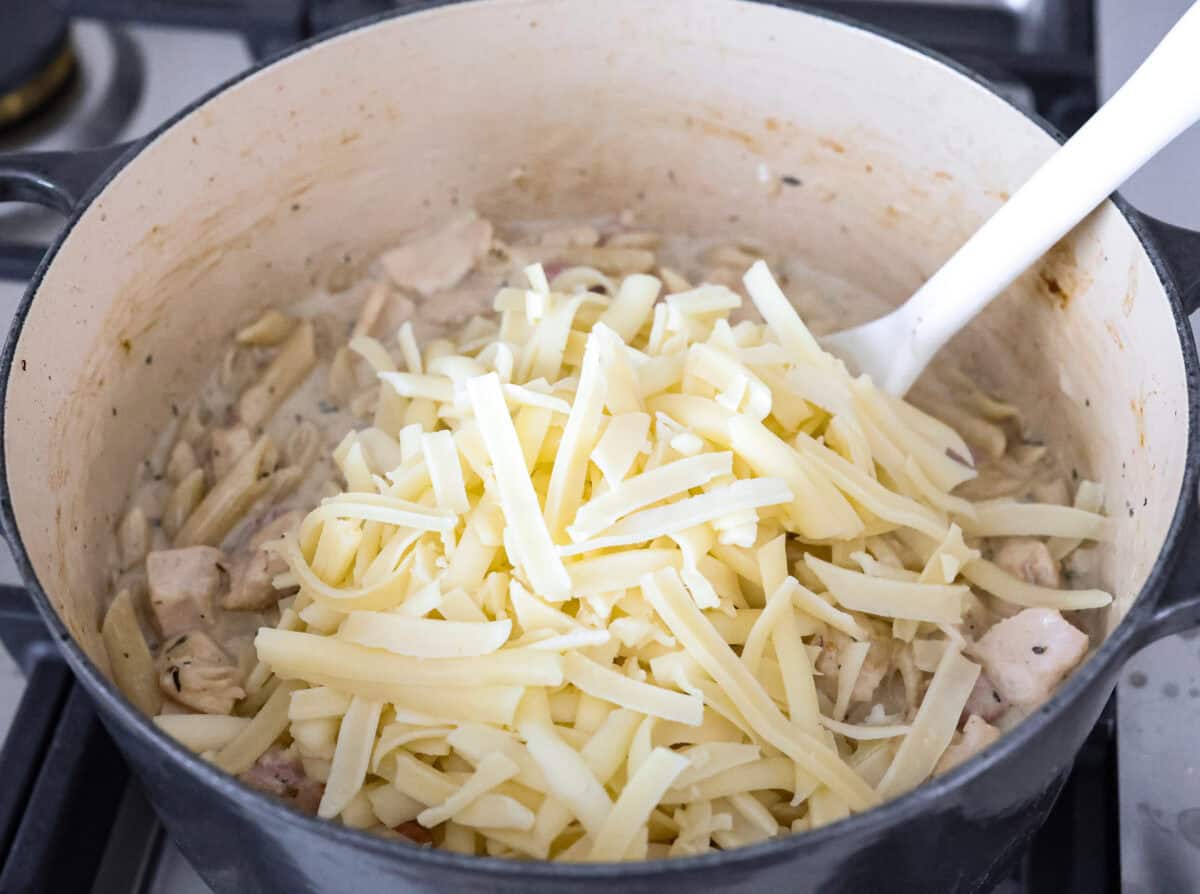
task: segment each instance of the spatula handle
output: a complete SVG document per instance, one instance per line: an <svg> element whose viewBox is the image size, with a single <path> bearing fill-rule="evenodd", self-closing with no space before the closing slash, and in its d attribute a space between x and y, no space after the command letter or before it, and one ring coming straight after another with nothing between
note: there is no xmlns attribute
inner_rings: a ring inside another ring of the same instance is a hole
<svg viewBox="0 0 1200 894"><path fill-rule="evenodd" d="M918 374L936 352L1025 270L1155 154L1200 117L1200 5L1194 3L1139 68L1097 113L1065 144L922 286L902 309L912 334L911 350Z"/></svg>

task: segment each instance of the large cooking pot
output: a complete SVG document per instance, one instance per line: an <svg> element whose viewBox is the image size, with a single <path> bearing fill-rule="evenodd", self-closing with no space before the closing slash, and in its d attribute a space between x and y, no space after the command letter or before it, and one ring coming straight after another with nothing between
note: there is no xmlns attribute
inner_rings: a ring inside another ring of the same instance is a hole
<svg viewBox="0 0 1200 894"><path fill-rule="evenodd" d="M452 5L420 4L289 52L223 87L123 154L9 159L0 176L0 196L38 200L70 210L70 222L37 271L20 309L3 357L4 529L38 607L179 846L210 884L221 891L441 891L664 890L979 890L999 878L1046 815L1125 658L1147 641L1200 621L1196 537L1197 359L1185 314L1200 301L1200 237L1147 220L1118 202L1104 205L951 346L954 362L1028 411L1031 429L1060 446L1082 472L1104 481L1117 536L1100 550L1103 581L1116 595L1101 645L1048 703L984 754L891 803L813 832L727 853L634 865L559 865L474 858L410 847L304 816L224 775L156 730L111 685L97 628L105 598L103 559L136 464L178 400L192 393L236 323L302 292L337 264L357 266L410 231L473 205L491 217L578 217L632 207L647 226L753 237L806 258L847 290L897 302L906 296L1055 149L1055 135L953 64L851 22L754 2L484 0ZM875 310L853 304L858 320Z"/></svg>

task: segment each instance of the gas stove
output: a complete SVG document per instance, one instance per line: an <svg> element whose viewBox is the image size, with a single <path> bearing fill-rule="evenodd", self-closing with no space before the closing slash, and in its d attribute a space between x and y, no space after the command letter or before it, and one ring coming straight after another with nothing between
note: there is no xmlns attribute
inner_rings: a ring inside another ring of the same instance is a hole
<svg viewBox="0 0 1200 894"><path fill-rule="evenodd" d="M53 4L0 0L5 12L0 42L0 152L88 148L138 138L198 96L259 59L325 30L408 3L390 0L60 0ZM10 557L0 549L0 636L13 660L0 651L0 848L0 891L202 893L208 889L164 834L79 687L75 685L24 594ZM1049 821L998 893L1026 892L1178 892L1200 890L1200 765L1188 743L1200 741L1200 640L1176 636L1134 657L1115 697L1087 742ZM1074 131L1118 84L1187 5L1186 0L882 0L812 0L806 5L855 17L935 48L990 78L1014 104L1045 117L1066 134ZM1200 228L1200 177L1172 174L1195 170L1200 134L1191 134L1133 181L1124 192L1143 209L1174 222ZM39 256L63 223L61 217L43 209L0 205L0 322L9 320ZM22 734L3 739L10 726Z"/></svg>

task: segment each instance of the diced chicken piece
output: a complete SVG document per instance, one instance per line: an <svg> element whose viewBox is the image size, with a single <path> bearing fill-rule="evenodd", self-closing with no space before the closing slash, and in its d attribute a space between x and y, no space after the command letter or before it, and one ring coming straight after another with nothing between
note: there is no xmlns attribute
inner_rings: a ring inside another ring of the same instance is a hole
<svg viewBox="0 0 1200 894"><path fill-rule="evenodd" d="M274 587L273 578L287 570L287 563L273 551L263 548L298 526L303 516L302 512L294 510L282 514L259 530L250 541L249 551L235 558L230 573L230 589L221 598L221 608L233 611L262 611L276 604L284 593Z"/></svg>
<svg viewBox="0 0 1200 894"><path fill-rule="evenodd" d="M987 722L995 720L1006 711L1009 705L999 693L987 674L981 672L977 678L975 685L967 700L964 710L964 716L977 715Z"/></svg>
<svg viewBox="0 0 1200 894"><path fill-rule="evenodd" d="M253 446L254 439L249 429L241 424L227 428L217 428L212 431L210 437L210 453L214 482L224 479L240 457Z"/></svg>
<svg viewBox="0 0 1200 894"><path fill-rule="evenodd" d="M966 722L961 733L943 754L934 771L934 775L946 772L965 761L998 740L1001 732L978 715L970 715Z"/></svg>
<svg viewBox="0 0 1200 894"><path fill-rule="evenodd" d="M184 548L152 551L147 555L146 568L151 608L161 635L166 638L206 625L213 619L213 600L222 585L224 555L220 550L209 546L193 546Z"/></svg>
<svg viewBox="0 0 1200 894"><path fill-rule="evenodd" d="M276 747L269 750L247 771L238 778L251 787L275 796L299 810L311 814L315 814L323 794L324 786L319 782L307 776L299 759L291 755L284 749Z"/></svg>
<svg viewBox="0 0 1200 894"><path fill-rule="evenodd" d="M996 624L975 644L974 652L1002 699L1017 705L1032 707L1044 702L1064 676L1082 659L1088 648L1089 640L1085 634L1067 622L1058 611L1044 608L1030 608Z"/></svg>
<svg viewBox="0 0 1200 894"><path fill-rule="evenodd" d="M865 660L852 691L851 702L861 702L869 700L890 669L892 653L892 647L889 640L873 639ZM821 653L816 662L816 669L824 675L835 679L841 669L840 652L854 640L840 632L831 630L825 638Z"/></svg>
<svg viewBox="0 0 1200 894"><path fill-rule="evenodd" d="M1046 544L1034 538L1010 538L994 554L994 562L1006 571L1030 584L1058 589L1062 585L1059 564L1050 553Z"/></svg>
<svg viewBox="0 0 1200 894"><path fill-rule="evenodd" d="M221 597L220 604L223 609L234 611L262 611L277 603L282 594L274 588L273 579L280 570L277 566L281 560L262 550L255 550L236 557L233 562L230 574L230 590Z"/></svg>
<svg viewBox="0 0 1200 894"><path fill-rule="evenodd" d="M489 249L493 237L490 223L471 214L452 221L437 231L384 253L380 260L389 277L398 286L414 290L426 297L454 286L462 280Z"/></svg>
<svg viewBox="0 0 1200 894"><path fill-rule="evenodd" d="M197 629L167 641L163 646L158 657L159 684L162 691L172 699L200 712L211 714L230 714L235 703L246 695L241 687L239 670L227 655L208 634Z"/></svg>

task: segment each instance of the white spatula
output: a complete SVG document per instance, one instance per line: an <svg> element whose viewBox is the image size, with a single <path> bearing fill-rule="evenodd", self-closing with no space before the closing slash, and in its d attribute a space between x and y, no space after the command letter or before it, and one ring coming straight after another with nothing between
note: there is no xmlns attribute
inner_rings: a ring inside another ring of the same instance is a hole
<svg viewBox="0 0 1200 894"><path fill-rule="evenodd" d="M1155 154L1200 117L1200 1L1191 7L1123 86L900 308L870 323L826 337L821 343L857 371L869 374L878 386L902 396L920 375L939 349L1045 252Z"/></svg>

